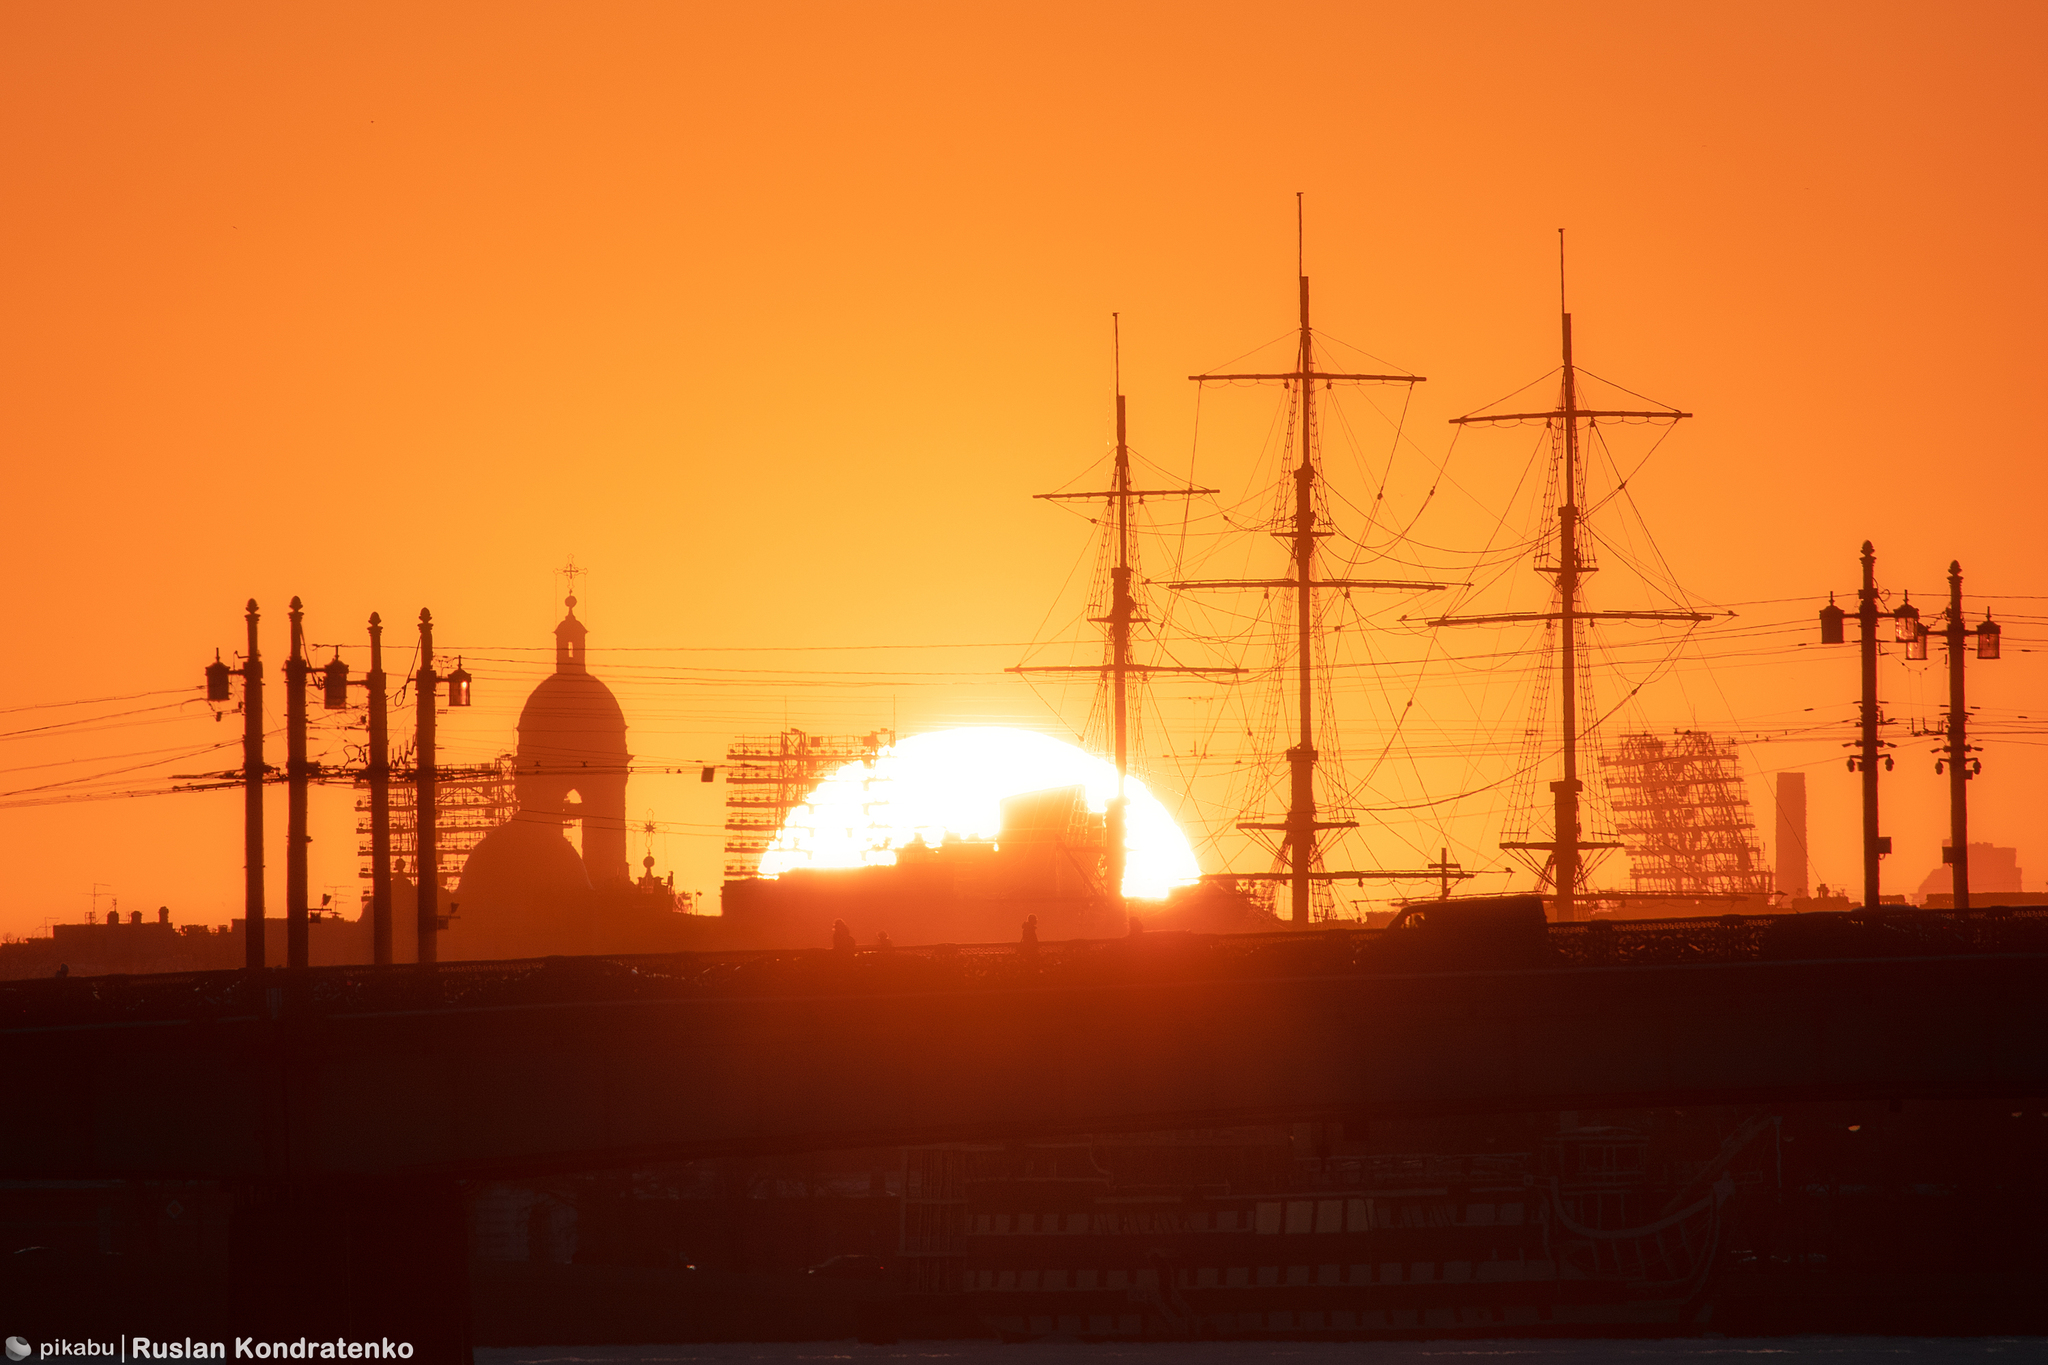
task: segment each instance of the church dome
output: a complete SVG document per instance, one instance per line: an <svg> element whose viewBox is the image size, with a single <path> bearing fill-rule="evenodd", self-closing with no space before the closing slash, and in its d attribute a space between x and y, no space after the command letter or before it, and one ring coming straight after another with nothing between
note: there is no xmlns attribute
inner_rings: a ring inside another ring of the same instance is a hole
<svg viewBox="0 0 2048 1365"><path fill-rule="evenodd" d="M627 757L624 713L609 688L589 673L557 673L543 680L528 697L519 719L517 756L525 767L538 760L551 766L599 759L620 760Z"/></svg>
<svg viewBox="0 0 2048 1365"><path fill-rule="evenodd" d="M456 908L447 949L451 957L500 958L588 952L588 926L593 890L586 864L555 822L527 818L523 813L489 831L469 854L452 901Z"/></svg>
<svg viewBox="0 0 2048 1365"><path fill-rule="evenodd" d="M585 627L574 615L575 597L567 598L569 613L557 627L557 669L530 693L517 723L519 766L575 767L602 762L615 765L627 759L624 712L608 687L587 671L584 659Z"/></svg>
<svg viewBox="0 0 2048 1365"><path fill-rule="evenodd" d="M455 895L485 905L521 902L589 891L592 885L584 863L559 827L543 821L514 818L491 829L467 856Z"/></svg>

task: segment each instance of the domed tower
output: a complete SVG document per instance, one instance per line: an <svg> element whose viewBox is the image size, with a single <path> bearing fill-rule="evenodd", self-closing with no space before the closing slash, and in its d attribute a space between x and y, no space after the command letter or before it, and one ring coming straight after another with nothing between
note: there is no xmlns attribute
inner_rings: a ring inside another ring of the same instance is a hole
<svg viewBox="0 0 2048 1365"><path fill-rule="evenodd" d="M581 819L583 859L592 885L599 889L631 886L627 854L626 809L627 752L624 713L608 688L588 671L585 654L587 627L573 614L577 600L572 594L564 601L569 611L556 627L556 670L532 691L519 717L515 770L521 815L557 823Z"/></svg>

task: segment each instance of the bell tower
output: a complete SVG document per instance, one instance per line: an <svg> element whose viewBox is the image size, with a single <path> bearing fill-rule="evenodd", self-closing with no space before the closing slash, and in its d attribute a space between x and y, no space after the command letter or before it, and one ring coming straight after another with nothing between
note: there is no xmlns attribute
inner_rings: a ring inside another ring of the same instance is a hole
<svg viewBox="0 0 2048 1365"><path fill-rule="evenodd" d="M556 626L554 632L557 641L556 672L586 673L587 669L585 654L587 627L575 616L576 596L572 594L565 598L566 615Z"/></svg>
<svg viewBox="0 0 2048 1365"><path fill-rule="evenodd" d="M583 860L593 887L630 887L625 791L630 760L623 712L609 688L587 669L587 626L574 614L578 599L572 592L565 600L566 613L553 630L556 640L555 671L532 691L519 718L515 771L522 819L557 824L580 820Z"/></svg>

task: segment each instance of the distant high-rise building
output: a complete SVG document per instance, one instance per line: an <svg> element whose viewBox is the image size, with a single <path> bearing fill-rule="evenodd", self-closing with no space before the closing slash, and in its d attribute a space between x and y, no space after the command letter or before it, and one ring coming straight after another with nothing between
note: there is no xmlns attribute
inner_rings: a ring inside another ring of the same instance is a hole
<svg viewBox="0 0 2048 1365"><path fill-rule="evenodd" d="M1776 776L1776 836L1774 849L1777 892L1796 897L1809 896L1809 868L1806 775L1798 772L1782 772Z"/></svg>

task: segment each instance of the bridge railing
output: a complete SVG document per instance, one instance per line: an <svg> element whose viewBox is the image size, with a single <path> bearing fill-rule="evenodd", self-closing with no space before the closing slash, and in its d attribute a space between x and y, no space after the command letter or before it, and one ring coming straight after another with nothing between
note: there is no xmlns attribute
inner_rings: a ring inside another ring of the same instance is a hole
<svg viewBox="0 0 2048 1365"><path fill-rule="evenodd" d="M914 993L1129 985L1158 982L1457 971L1643 967L1764 961L2048 952L2048 907L1890 911L1874 916L1814 914L1552 924L1540 932L1483 939L1337 925L1311 930L1237 936L1150 932L1123 938L1028 944L948 944L846 950L773 950L441 963L426 971L415 965L319 967L295 973L280 969L0 982L0 1028L18 1029L94 1023L298 1017L591 1001Z"/></svg>
<svg viewBox="0 0 2048 1365"><path fill-rule="evenodd" d="M1895 910L1873 916L1835 913L1752 916L1733 915L1682 920L1598 921L1549 926L1546 937L1565 963L1575 966L1621 966L1744 961L1923 956L2042 951L2048 944L2048 907L1990 908L1979 910Z"/></svg>

